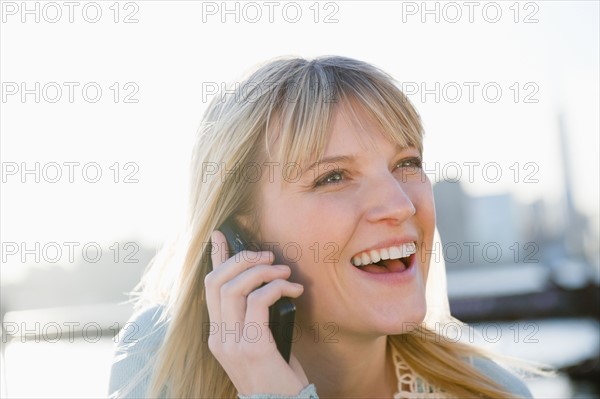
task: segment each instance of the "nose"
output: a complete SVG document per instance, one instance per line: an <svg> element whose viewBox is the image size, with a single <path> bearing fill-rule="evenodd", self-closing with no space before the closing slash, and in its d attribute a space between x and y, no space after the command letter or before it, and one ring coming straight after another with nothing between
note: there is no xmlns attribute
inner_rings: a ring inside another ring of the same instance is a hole
<svg viewBox="0 0 600 399"><path fill-rule="evenodd" d="M385 221L392 224L401 224L416 213L416 209L409 195L402 183L395 178L390 172L376 179L372 179L366 190L364 198L366 199L366 217L369 222L378 222Z"/></svg>

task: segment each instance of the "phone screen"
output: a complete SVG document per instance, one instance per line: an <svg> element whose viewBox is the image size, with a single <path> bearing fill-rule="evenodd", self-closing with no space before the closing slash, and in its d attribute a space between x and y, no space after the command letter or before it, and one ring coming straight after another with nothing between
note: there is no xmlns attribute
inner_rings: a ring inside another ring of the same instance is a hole
<svg viewBox="0 0 600 399"><path fill-rule="evenodd" d="M290 358L292 338L294 330L295 305L286 297L282 297L276 303L269 307L269 327L271 331L278 349L283 358L288 362ZM249 247L246 240L232 222L226 221L218 230L222 232L226 238L230 257Z"/></svg>

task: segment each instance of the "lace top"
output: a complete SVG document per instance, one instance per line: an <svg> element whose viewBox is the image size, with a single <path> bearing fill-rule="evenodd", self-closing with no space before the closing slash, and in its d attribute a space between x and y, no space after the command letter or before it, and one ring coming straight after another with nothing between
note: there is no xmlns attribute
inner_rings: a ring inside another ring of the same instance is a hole
<svg viewBox="0 0 600 399"><path fill-rule="evenodd" d="M432 398L441 399L452 398L439 388L429 383L410 368L398 351L393 345L390 345L392 349L392 354L395 366L395 370L398 383L398 391L394 395L394 399L423 399Z"/></svg>

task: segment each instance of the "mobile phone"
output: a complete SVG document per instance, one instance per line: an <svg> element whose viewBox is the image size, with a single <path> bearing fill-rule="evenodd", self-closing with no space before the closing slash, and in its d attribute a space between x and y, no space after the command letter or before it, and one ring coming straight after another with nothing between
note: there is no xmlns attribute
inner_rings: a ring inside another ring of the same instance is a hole
<svg viewBox="0 0 600 399"><path fill-rule="evenodd" d="M289 362L291 352L292 336L294 331L295 305L286 297L282 297L269 308L269 327L271 331L278 349L284 359ZM218 228L226 237L230 257L245 249L249 249L249 245L238 228L236 228L234 223L228 220Z"/></svg>

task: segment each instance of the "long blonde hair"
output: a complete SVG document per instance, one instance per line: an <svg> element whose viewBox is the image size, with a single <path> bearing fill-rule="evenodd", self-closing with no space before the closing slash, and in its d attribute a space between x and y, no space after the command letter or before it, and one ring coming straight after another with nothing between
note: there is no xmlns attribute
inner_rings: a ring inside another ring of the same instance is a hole
<svg viewBox="0 0 600 399"><path fill-rule="evenodd" d="M349 58L329 56L310 60L295 58L278 59L264 65L230 91L215 97L205 113L193 153L189 206L185 230L174 244L165 247L152 262L135 290L138 309L154 302L164 306L163 319L169 319L164 341L156 354L151 385L147 394L151 397L164 395L181 398L236 398L237 392L224 370L209 351L205 326L209 321L204 289L204 277L212 270L209 241L211 233L231 215L252 215L252 182L242 176L242 166L261 161L269 152L274 133L281 142L279 159L287 161L313 161L322 156L327 139L330 122L338 104L357 104L370 114L389 138L403 146L413 146L422 152L422 126L418 114L390 76L372 65ZM512 396L466 361L470 355L481 353L474 347L441 339L437 333L422 326L412 332L399 336L390 336L389 341L413 370L430 383L457 397L475 397L506 398Z"/></svg>

